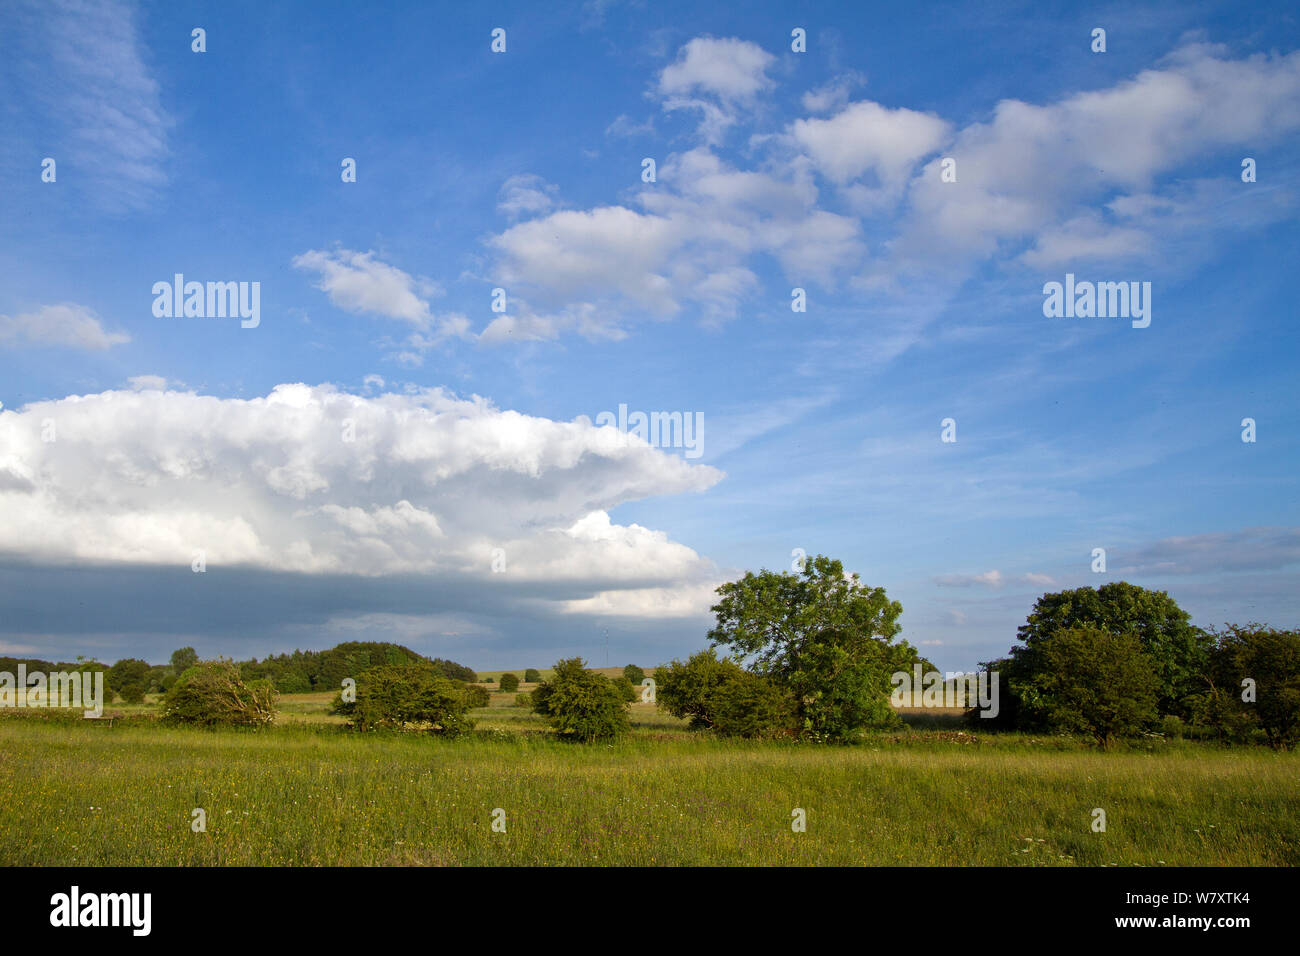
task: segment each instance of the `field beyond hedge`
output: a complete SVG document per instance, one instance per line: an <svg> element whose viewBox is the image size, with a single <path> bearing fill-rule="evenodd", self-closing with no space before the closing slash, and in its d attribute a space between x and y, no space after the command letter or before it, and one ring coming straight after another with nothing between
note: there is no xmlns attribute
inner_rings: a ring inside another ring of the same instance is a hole
<svg viewBox="0 0 1300 956"><path fill-rule="evenodd" d="M354 734L329 723L313 694L287 699L283 725L261 732L192 730L134 723L0 719L0 864L11 865L673 865L1295 865L1300 863L1300 755L1161 739L1106 754L1069 739L914 729L843 746L713 740L690 734L648 705L634 705L634 735L613 745L566 744L543 732L539 719L499 700L479 713L479 731L451 741L422 735ZM207 813L207 832L191 832L192 810L202 807ZM793 809L806 811L807 832L791 832ZM1092 832L1093 808L1106 811L1107 832ZM496 808L504 809L506 833L491 829Z"/></svg>

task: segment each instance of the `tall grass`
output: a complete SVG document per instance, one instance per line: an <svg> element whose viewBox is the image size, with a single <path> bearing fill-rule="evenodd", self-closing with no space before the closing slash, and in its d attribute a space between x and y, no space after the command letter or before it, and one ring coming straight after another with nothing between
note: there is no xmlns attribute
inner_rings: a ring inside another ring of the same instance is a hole
<svg viewBox="0 0 1300 956"><path fill-rule="evenodd" d="M292 724L261 732L187 730L126 722L113 726L0 719L0 864L73 865L693 864L1294 865L1300 862L1300 756L1252 749L1228 750L1192 743L1154 743L1151 750L1101 753L1066 740L907 731L844 748L702 739L643 713L635 736L611 745L577 746L552 739L520 708L497 706L485 711L478 733L455 741L412 735L358 735L324 723ZM206 810L207 832L191 832L193 809ZM1092 810L1106 810L1107 832L1092 832ZM791 832L793 809L806 810L807 831ZM495 808L505 810L506 833L491 830Z"/></svg>

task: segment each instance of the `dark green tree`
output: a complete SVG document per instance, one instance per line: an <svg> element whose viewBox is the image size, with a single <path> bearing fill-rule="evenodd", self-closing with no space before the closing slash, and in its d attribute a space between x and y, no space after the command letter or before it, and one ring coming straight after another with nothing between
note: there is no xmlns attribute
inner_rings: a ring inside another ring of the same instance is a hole
<svg viewBox="0 0 1300 956"><path fill-rule="evenodd" d="M1025 624L1019 628L1017 637L1024 645L1012 649L1008 676L1012 683L1029 681L1041 667L1036 658L1040 641L1054 633L1068 628L1095 627L1115 633L1134 633L1153 663L1158 681L1157 706L1161 713L1187 717L1190 697L1201 690L1203 675L1213 638L1191 624L1189 616L1163 591L1149 590L1123 581L1042 595L1035 604Z"/></svg>
<svg viewBox="0 0 1300 956"><path fill-rule="evenodd" d="M538 683L541 679L541 675L539 670L534 668L525 669L524 682L529 683Z"/></svg>
<svg viewBox="0 0 1300 956"><path fill-rule="evenodd" d="M644 670L638 666L633 664L627 664L623 670L623 675L631 684L639 686L646 676Z"/></svg>
<svg viewBox="0 0 1300 956"><path fill-rule="evenodd" d="M1198 719L1229 739L1247 740L1258 734L1274 749L1285 750L1300 744L1300 632L1278 630L1253 623L1242 627L1227 624L1223 630L1210 630L1214 644L1205 676L1206 688L1199 699Z"/></svg>
<svg viewBox="0 0 1300 956"><path fill-rule="evenodd" d="M146 661L139 659L122 659L115 663L108 671L105 677L106 685L126 702L134 704L142 702L149 688L152 666Z"/></svg>
<svg viewBox="0 0 1300 956"><path fill-rule="evenodd" d="M1037 668L1031 680L1017 689L1025 713L1054 730L1089 734L1105 749L1116 739L1138 734L1156 720L1158 681L1154 664L1135 633L1088 626L1055 630L1038 640L1036 647Z"/></svg>
<svg viewBox="0 0 1300 956"><path fill-rule="evenodd" d="M181 674L190 667L194 666L199 660L197 653L193 647L184 647L173 651L170 657L170 665L177 675Z"/></svg>
<svg viewBox="0 0 1300 956"><path fill-rule="evenodd" d="M499 681L499 689L504 692L515 692L519 684L519 678L513 673L503 673Z"/></svg>

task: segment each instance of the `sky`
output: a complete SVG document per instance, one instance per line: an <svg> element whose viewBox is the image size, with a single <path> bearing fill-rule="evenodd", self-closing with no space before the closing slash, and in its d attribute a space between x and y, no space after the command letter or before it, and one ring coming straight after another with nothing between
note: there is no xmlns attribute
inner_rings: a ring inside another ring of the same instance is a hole
<svg viewBox="0 0 1300 956"><path fill-rule="evenodd" d="M1038 595L1119 580L1168 591L1198 624L1300 624L1296 274L1300 202L1300 16L1292 3L725 4L621 2L450 4L4 2L0 24L0 655L165 659L176 646L238 658L382 639L484 670L548 665L562 657L650 666L706 647L715 587L752 570L792 571L804 556L827 554L903 605L902 636L947 671L1005 655ZM1104 314L1052 313L1049 284L1123 283L1133 300Z"/></svg>

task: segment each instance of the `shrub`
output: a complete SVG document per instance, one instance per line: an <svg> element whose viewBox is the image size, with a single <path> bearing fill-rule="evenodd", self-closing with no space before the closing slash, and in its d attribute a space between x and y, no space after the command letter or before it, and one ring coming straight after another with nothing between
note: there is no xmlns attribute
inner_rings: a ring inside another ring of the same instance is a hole
<svg viewBox="0 0 1300 956"><path fill-rule="evenodd" d="M581 657L556 662L554 677L540 683L533 693L534 709L548 719L556 731L564 738L586 742L620 736L630 729L626 704L611 681L600 674L587 669Z"/></svg>
<svg viewBox="0 0 1300 956"><path fill-rule="evenodd" d="M1114 632L1095 627L1077 627L1056 631L1040 640L1037 651L1038 669L1030 681L1015 688L1028 717L1040 719L1051 729L1088 733L1105 749L1115 738L1134 735L1157 720L1157 695L1160 685L1153 660L1144 651L1140 638L1132 632Z"/></svg>
<svg viewBox="0 0 1300 956"><path fill-rule="evenodd" d="M407 724L428 725L430 730L451 736L471 730L474 723L467 718L468 703L465 694L449 680L430 667L417 664L398 664L371 667L358 682L355 701L344 702L341 693L334 703L333 712L347 717L356 729L365 731L381 727L402 730Z"/></svg>
<svg viewBox="0 0 1300 956"><path fill-rule="evenodd" d="M656 699L658 706L676 717L688 720L691 729L713 727L714 719L711 703L713 691L723 682L744 669L729 658L718 658L715 650L711 648L693 655L685 662L676 659L665 665L659 666L656 671Z"/></svg>
<svg viewBox="0 0 1300 956"><path fill-rule="evenodd" d="M535 668L529 668L525 670L524 682L529 683L538 683L541 679L541 673Z"/></svg>
<svg viewBox="0 0 1300 956"><path fill-rule="evenodd" d="M643 669L638 666L630 663L623 668L623 675L632 685L640 685L645 676Z"/></svg>
<svg viewBox="0 0 1300 956"><path fill-rule="evenodd" d="M535 705L532 692L526 693L517 693L515 697L515 702L516 706L531 708Z"/></svg>
<svg viewBox="0 0 1300 956"><path fill-rule="evenodd" d="M787 693L769 679L743 670L716 687L709 703L715 732L723 735L753 738L792 734L798 726L798 719L794 702Z"/></svg>
<svg viewBox="0 0 1300 956"><path fill-rule="evenodd" d="M306 674L296 670L286 670L274 679L274 683L278 692L285 694L309 693L312 689L311 683Z"/></svg>
<svg viewBox="0 0 1300 956"><path fill-rule="evenodd" d="M510 673L504 673L499 680L499 687L502 692L512 692L516 691L519 685L519 680L516 674Z"/></svg>
<svg viewBox="0 0 1300 956"><path fill-rule="evenodd" d="M611 680L611 682L623 700L629 703L636 701L640 693L633 686L629 679L625 676L620 676Z"/></svg>
<svg viewBox="0 0 1300 956"><path fill-rule="evenodd" d="M271 724L275 720L277 693L269 681L261 680L245 683L240 676L238 667L229 660L216 660L198 663L187 669L174 683L164 699L164 718L171 722L212 726L246 726L259 727Z"/></svg>
<svg viewBox="0 0 1300 956"><path fill-rule="evenodd" d="M487 689L476 683L468 684L457 683L455 686L465 699L468 708L488 707L490 703L490 694Z"/></svg>
<svg viewBox="0 0 1300 956"><path fill-rule="evenodd" d="M495 682L495 679L489 675L481 675L479 678L479 682L485 684L491 684Z"/></svg>
<svg viewBox="0 0 1300 956"><path fill-rule="evenodd" d="M729 658L718 658L713 648L697 653L685 662L676 660L655 670L656 698L659 706L675 716L689 720L692 729L712 729L720 734L748 737L772 736L789 732L799 725L793 701L785 691L769 679L751 673Z"/></svg>

